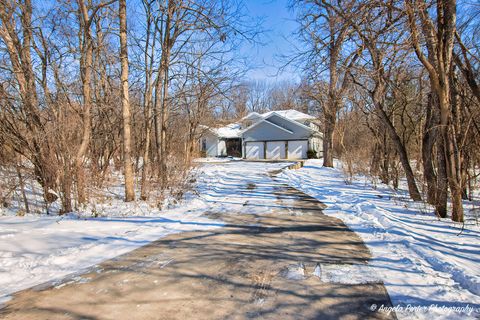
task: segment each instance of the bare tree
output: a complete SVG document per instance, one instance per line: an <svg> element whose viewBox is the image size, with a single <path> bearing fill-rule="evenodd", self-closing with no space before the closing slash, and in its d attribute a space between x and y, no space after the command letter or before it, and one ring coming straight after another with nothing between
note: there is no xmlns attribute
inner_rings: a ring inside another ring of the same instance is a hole
<svg viewBox="0 0 480 320"><path fill-rule="evenodd" d="M117 0L112 0L95 5L85 2L85 0L78 0L78 20L80 28L79 36L80 50L81 55L80 62L80 68L82 83L83 110L82 111L83 131L81 143L77 151L75 163L76 171L77 192L78 202L82 204L86 202L85 185L85 177L83 165L85 156L89 146L91 138L92 123L91 122L92 96L91 91L92 81L94 45L92 31L91 27L98 12L102 8L115 2Z"/></svg>
<svg viewBox="0 0 480 320"><path fill-rule="evenodd" d="M126 0L119 0L120 37L120 49L121 71L122 103L123 125L123 155L124 167L125 189L125 201L129 202L135 200L133 170L131 156L131 119L129 98L128 69L128 59L127 36Z"/></svg>
<svg viewBox="0 0 480 320"><path fill-rule="evenodd" d="M456 32L456 0L436 1L436 20L430 14L430 3L423 1L405 0L405 10L408 16L408 22L412 45L418 58L428 72L433 90L438 98L441 140L441 146L445 155L448 184L451 192L452 206L452 220L457 221L463 221L462 186L461 176L457 175L460 164L458 145L452 121L451 96L451 84L454 40ZM430 57L425 55L421 40L421 34Z"/></svg>
<svg viewBox="0 0 480 320"><path fill-rule="evenodd" d="M328 72L328 78L327 99L321 104L323 117L323 165L327 167L333 167L334 135L338 112L343 103L342 99L348 86L348 74L358 57L357 51L345 53L344 46L353 29L350 24L345 22L330 6L350 6L349 2L340 3L333 1L327 5L319 1L295 1L294 5L300 12L297 16L297 20L300 24L299 33L308 49L299 53L301 59L306 59L306 69L312 82L320 82L324 70ZM309 90L310 94L317 91Z"/></svg>
<svg viewBox="0 0 480 320"><path fill-rule="evenodd" d="M418 201L422 199L421 195L417 186L406 148L394 125L385 110L385 102L388 92L388 83L390 76L388 68L389 62L394 61L396 56L401 52L398 48L389 45L395 43L394 38L398 39L399 35L394 31L402 16L391 7L385 6L380 2L371 2L367 4L361 3L357 5L341 7L336 7L330 2L323 0L322 3L330 8L348 24L352 27L361 42L361 46L365 48L368 55L367 63L372 65L369 72L370 81L363 83L352 77L356 84L365 88L369 93L371 97L373 106L379 118L385 126L390 137L396 149L406 176L410 196L413 200ZM389 50L391 53L391 57L387 59L385 55Z"/></svg>
<svg viewBox="0 0 480 320"><path fill-rule="evenodd" d="M42 187L45 200L49 203L55 201L57 197L52 191L56 189L56 177L55 166L51 166L51 145L45 136L45 127L38 101L36 79L30 50L33 45L32 4L30 0L26 0L20 4L15 1L0 1L0 38L5 46L9 59L10 71L15 83L4 82L0 84L0 97L3 101L1 124L3 134L7 135L11 147L19 154L30 160L34 167L36 177ZM19 27L16 22L20 21ZM19 99L19 108L17 103Z"/></svg>

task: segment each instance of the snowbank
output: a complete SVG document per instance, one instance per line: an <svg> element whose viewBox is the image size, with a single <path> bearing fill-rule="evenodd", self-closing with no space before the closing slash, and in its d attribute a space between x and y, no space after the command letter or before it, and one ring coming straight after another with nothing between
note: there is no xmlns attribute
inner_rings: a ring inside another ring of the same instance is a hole
<svg viewBox="0 0 480 320"><path fill-rule="evenodd" d="M357 179L350 185L345 184L343 174L339 169L323 168L320 160L308 160L302 169L285 171L279 179L325 203L328 207L324 213L341 219L365 241L373 256L365 272L361 272L354 266L346 266L338 271L341 275L330 274L332 279L340 278L347 279L349 274L363 275L363 282L370 282L373 276L383 280L399 317L407 319L477 319L480 315L480 228L472 217L468 217L463 230L462 224L454 223L448 219L438 219L433 213L432 209L424 205L410 201L405 191L396 192L384 185L378 185L375 190L366 180ZM450 311L455 307L463 309L458 312Z"/></svg>
<svg viewBox="0 0 480 320"><path fill-rule="evenodd" d="M172 233L195 230L204 230L221 226L222 223L199 216L207 210L205 204L198 200L194 200L179 208L162 212L152 210L157 214L143 217L130 217L114 216L99 218L79 218L73 215L63 217L35 216L31 215L23 217L9 216L0 217L0 302L7 300L9 294L48 281L59 279L69 274L78 272L108 259L122 254Z"/></svg>

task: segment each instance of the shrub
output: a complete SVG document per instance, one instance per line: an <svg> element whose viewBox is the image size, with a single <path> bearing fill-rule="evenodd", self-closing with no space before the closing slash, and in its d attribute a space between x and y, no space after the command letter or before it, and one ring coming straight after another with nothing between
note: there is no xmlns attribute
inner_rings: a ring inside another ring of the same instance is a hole
<svg viewBox="0 0 480 320"><path fill-rule="evenodd" d="M310 149L310 150L307 151L307 158L310 159L318 159L318 157L316 151Z"/></svg>

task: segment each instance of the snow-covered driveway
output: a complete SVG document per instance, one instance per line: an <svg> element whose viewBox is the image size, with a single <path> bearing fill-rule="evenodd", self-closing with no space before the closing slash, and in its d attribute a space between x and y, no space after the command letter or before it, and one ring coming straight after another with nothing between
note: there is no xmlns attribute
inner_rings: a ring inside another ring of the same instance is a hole
<svg viewBox="0 0 480 320"><path fill-rule="evenodd" d="M30 287L44 282L62 278L68 274L79 271L100 262L114 257L137 248L168 234L192 230L203 230L217 227L223 224L199 216L204 210L198 211L193 208L187 209L183 208L175 212L167 212L159 216L141 217L114 217L83 219L72 217L65 218L40 216L12 217L0 217L0 301L9 299L8 295L16 291Z"/></svg>
<svg viewBox="0 0 480 320"><path fill-rule="evenodd" d="M223 227L197 231L191 231L169 235L124 255L100 264L86 273L68 277L52 285L18 292L1 312L8 319L33 319L44 318L67 319L75 318L128 319L243 319L251 318L274 319L366 319L394 319L394 313L377 312L372 306L392 307L383 284L374 277L359 282L351 275L347 275L354 282L336 281L334 276L346 265L365 266L371 255L360 238L338 219L322 214L323 204L299 191L280 183L268 172L277 171L286 164L234 162L227 164L200 167L199 196L209 209L204 215L224 222Z"/></svg>

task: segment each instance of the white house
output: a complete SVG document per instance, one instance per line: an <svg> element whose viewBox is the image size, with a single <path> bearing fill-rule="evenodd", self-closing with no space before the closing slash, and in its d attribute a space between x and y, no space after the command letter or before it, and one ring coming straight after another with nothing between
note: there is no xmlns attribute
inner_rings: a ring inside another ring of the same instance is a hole
<svg viewBox="0 0 480 320"><path fill-rule="evenodd" d="M320 157L322 152L322 135L313 116L294 110L284 110L280 111L272 111L261 114L252 112L238 122L219 128L209 128L205 131L200 140L200 148L207 157L218 157L227 156L242 157L246 159L306 159L308 150Z"/></svg>

